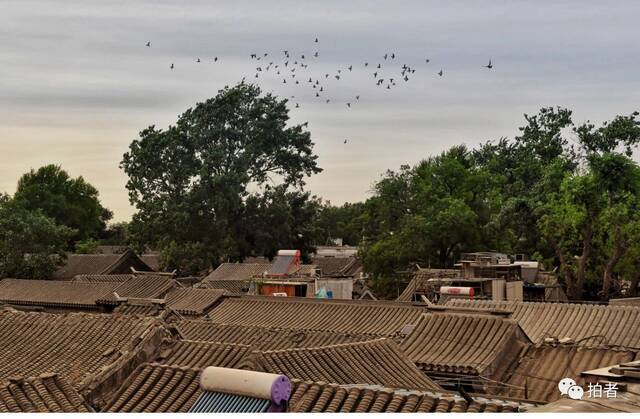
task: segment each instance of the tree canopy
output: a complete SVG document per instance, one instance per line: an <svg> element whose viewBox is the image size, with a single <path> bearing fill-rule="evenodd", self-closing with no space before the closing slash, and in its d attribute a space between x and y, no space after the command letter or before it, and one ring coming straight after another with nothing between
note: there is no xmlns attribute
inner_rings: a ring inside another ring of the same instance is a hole
<svg viewBox="0 0 640 419"><path fill-rule="evenodd" d="M57 165L48 165L26 173L19 179L17 189L14 195L14 200L26 210L34 211L39 210L58 224L68 227L76 231L70 239L74 241L96 238L104 231L107 221L111 219L112 213L100 204L98 190L81 177L71 178L67 172Z"/></svg>
<svg viewBox="0 0 640 419"><path fill-rule="evenodd" d="M379 292L392 294L399 274L415 264L434 267L451 267L463 252L494 250L512 254L525 253L557 270L570 298L607 298L623 289L622 279L630 280L632 293L640 281L633 261L640 253L640 221L637 210L640 202L640 169L631 156L640 139L638 113L616 117L602 124L574 123L572 112L564 108L543 108L535 115L524 115L525 122L515 139L502 138L471 148L460 144L410 166L388 171L372 186L372 195L364 202L334 206L304 191L305 178L320 172L309 133L300 125L289 125L287 101L262 93L258 87L241 83L186 111L167 129L146 128L131 145L120 165L130 177L126 187L137 212L126 230L126 237L137 244L160 247L166 265L187 274L199 272L224 260L242 260L248 256L274 256L279 248L298 248L307 256L314 246L342 238L345 244L358 245L367 272L372 273Z"/></svg>
<svg viewBox="0 0 640 419"><path fill-rule="evenodd" d="M137 210L130 227L130 234L138 241L164 247L171 243L199 243L190 247L197 250L199 258L213 264L226 259L240 260L258 250L268 254L273 254L273 247L293 245L301 234L307 241L311 238L297 231L301 227L287 223L298 223L297 212L304 211L302 202L310 198L307 194L287 195L284 190L301 191L307 176L320 172L309 133L302 124L289 126L287 102L269 94L263 94L257 86L242 83L236 86L219 91L217 96L197 105L180 115L176 124L164 130L152 126L142 131L124 156L121 165L129 177L127 184L130 200ZM273 193L287 199L288 213L274 215L277 208L285 204L275 199ZM256 229L272 216L269 233Z"/></svg>
<svg viewBox="0 0 640 419"><path fill-rule="evenodd" d="M471 151L463 146L455 146L436 157L426 159L412 167L404 166L398 172L390 171L374 186L373 196L364 203L364 215L356 224L364 223L365 240L360 244L365 265L383 286L386 280L413 263L436 267L450 267L461 252L489 250L529 254L551 266L559 267L560 278L572 299L607 298L622 288L617 273L626 273L634 293L640 276L632 272L630 258L639 255L638 242L639 165L630 158L640 139L640 124L637 112L615 118L598 126L589 122L577 125L572 121L572 112L563 108L543 108L536 116L525 115L526 125L520 128L520 134L510 141L504 138L484 143Z"/></svg>
<svg viewBox="0 0 640 419"><path fill-rule="evenodd" d="M0 195L0 278L9 277L43 279L49 278L64 259L66 246L69 239L75 232L70 228L56 224L54 220L48 217L40 210L32 211L25 208L18 202L5 195Z"/></svg>

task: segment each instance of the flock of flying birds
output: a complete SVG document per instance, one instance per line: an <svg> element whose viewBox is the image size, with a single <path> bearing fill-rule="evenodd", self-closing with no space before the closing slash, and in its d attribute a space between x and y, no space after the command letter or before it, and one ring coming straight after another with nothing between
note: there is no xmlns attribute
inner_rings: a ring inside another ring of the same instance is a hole
<svg viewBox="0 0 640 419"><path fill-rule="evenodd" d="M329 82L338 82L357 69L352 63L330 73L326 72L314 75L312 71L320 56L318 47L319 39L315 37L313 50L310 55L302 53L296 54L287 50L282 50L278 57L271 55L267 52L249 54L249 58L255 65L255 73L242 78L243 84L249 78L255 81L270 75L276 78L280 83L309 89L315 99L329 104L333 101L329 93L332 87ZM400 65L397 55L393 52L383 54L379 62L362 62L360 68L368 71L372 81L378 88L390 90L399 84L409 82L416 72L416 68L406 64ZM361 100L361 95L356 95L350 99L345 100L344 106L349 109ZM295 102L296 96L292 95L288 98L295 103L295 108L300 108L299 102ZM444 71L441 67L435 74L440 77L444 77ZM489 70L494 67L490 58L488 64L483 66ZM218 63L220 59L216 56L210 60L214 63ZM198 56L194 60L197 64L203 62ZM431 60L425 57L424 64L429 64ZM169 67L171 71L176 68L172 62ZM151 47L151 41L146 41L146 47ZM344 145L349 141L345 138Z"/></svg>

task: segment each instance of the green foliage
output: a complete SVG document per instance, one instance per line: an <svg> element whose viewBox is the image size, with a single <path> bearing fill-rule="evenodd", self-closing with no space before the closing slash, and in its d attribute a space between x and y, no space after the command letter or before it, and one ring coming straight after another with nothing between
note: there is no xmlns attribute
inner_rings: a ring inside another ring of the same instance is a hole
<svg viewBox="0 0 640 419"><path fill-rule="evenodd" d="M280 203L275 201L272 194L284 194L284 190L299 191L303 186L305 177L322 171L317 165L309 132L304 131L302 125L288 126L287 100L279 100L270 94L262 95L258 87L242 83L232 88L224 89L215 97L197 105L180 116L176 124L165 130L159 130L152 126L142 131L123 158L121 166L129 177L127 184L130 200L138 210L130 226L131 241L139 243L162 246L175 241L176 246L198 243L197 253L214 265L225 259L241 260L256 248L271 255L275 246L294 245L297 239L300 227L288 223L297 222L296 218L307 216L304 201L310 197L305 194L286 196L291 212L277 221L272 214ZM261 216L273 219L269 231L261 238L255 228L263 223ZM276 180L280 180L280 187L269 190ZM268 245L260 240L277 240ZM263 191L250 193L250 189Z"/></svg>
<svg viewBox="0 0 640 419"><path fill-rule="evenodd" d="M413 264L436 267L451 267L462 252L489 250L532 255L551 266L559 267L559 275L571 298L605 298L622 290L622 275L639 284L640 275L633 272L633 258L640 254L640 218L637 211L640 201L640 169L630 156L640 140L640 124L637 112L597 126L589 122L576 126L570 110L559 107L541 109L537 115L525 115L525 123L515 138L487 142L474 149L456 145L437 156L386 173L373 187L373 195L363 203L332 206L303 191L304 178L320 171L309 134L302 125L288 126L287 102L268 94L263 95L258 87L241 83L186 111L166 130L147 127L133 143L120 164L127 174L130 200L138 210L131 223L102 237L140 247L152 246L161 248L165 264L185 274L196 274L222 261L261 255L272 258L279 248L300 248L307 259L315 244L324 244L341 237L345 244L358 245L367 272L373 273L375 289L392 297L401 287L400 279Z"/></svg>
<svg viewBox="0 0 640 419"><path fill-rule="evenodd" d="M364 211L364 203L346 203L341 206L333 206L328 202L322 205L319 211L316 223L317 231L317 244L322 245L330 245L334 239L342 238L344 245L357 246L361 242L363 231L362 218Z"/></svg>
<svg viewBox="0 0 640 419"><path fill-rule="evenodd" d="M490 175L488 171L475 163L474 157L465 146L454 147L438 156L422 161L414 167L403 166L398 172L390 172L374 186L374 196L365 203L363 221L365 239L360 251L366 271L373 273L376 282L382 289L396 283L392 279L398 272L415 263L425 266L440 267L451 267L460 252L469 249L488 250L499 243L487 238L497 238L494 215L500 208L501 198L496 189L499 179Z"/></svg>
<svg viewBox="0 0 640 419"><path fill-rule="evenodd" d="M321 204L319 199L307 192L295 191L289 191L282 185L273 188L267 188L263 194L251 194L246 202L245 211L246 216L239 232L240 237L245 237L244 243L247 247L242 253L234 256L241 258L248 254L261 255L270 259L276 256L278 249L294 249L301 250L304 261L308 261L311 253L315 250L314 245L316 238L315 221Z"/></svg>
<svg viewBox="0 0 640 419"><path fill-rule="evenodd" d="M105 245L127 246L131 241L128 222L120 222L118 223L113 223L109 225L103 234L101 238L101 243Z"/></svg>
<svg viewBox="0 0 640 419"><path fill-rule="evenodd" d="M372 272L381 289L388 289L407 267L415 263L425 266L450 267L461 252L493 249L511 253L526 253L557 267L570 298L607 298L622 288L618 276L624 272L636 285L640 282L640 275L633 272L631 258L640 254L639 228L637 210L640 199L640 168L629 156L640 140L640 123L635 112L628 116L619 116L597 127L589 122L578 126L574 125L571 111L563 108L543 108L537 116L524 115L526 123L512 142L504 138L482 144L471 152L462 146L453 147L439 156L425 160L414 167L403 166L398 172L389 171L374 187L374 194L364 205L364 214L357 219L363 226L366 240L360 246L366 270Z"/></svg>
<svg viewBox="0 0 640 419"><path fill-rule="evenodd" d="M97 253L100 242L94 239L86 239L88 240L79 241L75 243L75 253L84 254L92 254Z"/></svg>
<svg viewBox="0 0 640 419"><path fill-rule="evenodd" d="M27 173L20 178L14 198L24 208L31 211L40 210L58 224L63 225L75 230L75 234L71 237L71 241L85 240L89 238L97 238L105 228L106 222L112 217L112 213L101 205L98 198L98 191L81 177L71 178L66 171L55 165L48 165Z"/></svg>
<svg viewBox="0 0 640 419"><path fill-rule="evenodd" d="M24 208L21 203L11 199L5 195L0 195L0 277L11 277L41 279L50 278L59 263L64 260L66 244L72 235L76 234L74 230L64 226L57 225L54 220L45 215L39 210L34 211Z"/></svg>
<svg viewBox="0 0 640 419"><path fill-rule="evenodd" d="M214 256L208 250L205 244L198 242L194 242L178 243L174 241L169 241L161 245L162 250L160 257L161 265L165 267L165 270L170 271L176 270L179 276L196 276L201 274L211 266L211 261Z"/></svg>

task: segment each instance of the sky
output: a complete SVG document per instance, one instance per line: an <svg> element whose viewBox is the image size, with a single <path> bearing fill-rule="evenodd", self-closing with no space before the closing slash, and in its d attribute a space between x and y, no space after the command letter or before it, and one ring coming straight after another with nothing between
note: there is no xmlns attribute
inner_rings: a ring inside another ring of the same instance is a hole
<svg viewBox="0 0 640 419"><path fill-rule="evenodd" d="M102 203L114 212L114 221L127 221L133 213L125 188L126 176L118 166L131 141L150 124L162 129L175 122L179 114L246 76L248 81L258 83L263 90L291 100L291 123L307 122L323 172L307 180L307 190L335 204L366 199L373 184L386 170L417 162L459 143L472 147L484 141L516 136L524 114L533 114L544 106L563 106L574 110L574 120L599 122L640 109L640 30L637 24L640 2L634 1L436 1L176 1L58 1L2 0L0 7L0 192L13 193L20 174L49 163L59 164L73 176L82 176L99 190ZM273 71L255 80L256 66L269 64L249 59L250 54L268 54L267 60L282 63L284 49L296 58L304 53L309 66L304 74L318 80L331 73L321 100L307 84L284 83ZM395 77L396 85L391 89L376 85L372 72L380 62L382 77ZM399 71L404 63L416 70L407 82L400 80ZM384 60L384 54L395 53L395 60ZM484 68L491 58L494 68ZM334 78L340 68L341 80Z"/></svg>

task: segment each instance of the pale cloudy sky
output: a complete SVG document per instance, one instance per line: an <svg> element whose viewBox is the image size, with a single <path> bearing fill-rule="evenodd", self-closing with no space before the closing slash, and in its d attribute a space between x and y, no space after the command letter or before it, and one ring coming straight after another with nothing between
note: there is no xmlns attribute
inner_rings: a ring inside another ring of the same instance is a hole
<svg viewBox="0 0 640 419"><path fill-rule="evenodd" d="M640 30L636 19L640 16L640 2L634 1L411 1L148 1L70 0L64 1L0 0L0 191L13 193L20 174L48 163L59 163L74 176L82 175L100 190L102 202L114 211L116 220L127 220L132 213L124 186L127 178L117 166L132 139L148 124L164 127L176 120L177 115L198 101L214 96L220 87L239 81L246 74L252 82L256 66L248 54L267 52L279 60L285 48L293 54L321 54L308 68L315 79L342 68L344 78L325 82L329 105L314 98L314 90L286 83L273 75L257 79L264 90L284 96L294 95L301 108L292 110L292 121L307 121L324 171L307 182L309 190L335 203L365 199L373 181L387 169L414 162L458 143L474 146L482 141L515 135L525 113L535 113L540 107L560 105L574 109L576 120L599 121L640 108ZM371 70L363 68L363 62L382 63L385 78L405 63L417 69L409 82L399 82L393 90L376 87ZM393 66L381 58L386 52L398 55ZM349 110L346 106L357 94L362 99ZM482 67L491 58L495 66L491 71ZM345 75L350 64L355 71ZM436 76L442 67L445 76Z"/></svg>

